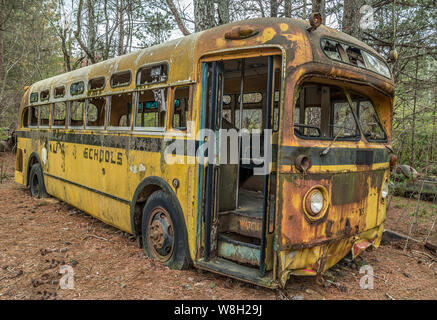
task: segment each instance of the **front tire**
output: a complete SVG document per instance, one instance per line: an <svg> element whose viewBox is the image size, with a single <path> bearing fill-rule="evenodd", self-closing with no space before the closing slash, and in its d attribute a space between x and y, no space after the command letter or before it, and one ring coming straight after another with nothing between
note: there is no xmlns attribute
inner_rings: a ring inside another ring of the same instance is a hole
<svg viewBox="0 0 437 320"><path fill-rule="evenodd" d="M185 222L181 213L176 209L170 196L161 190L153 193L149 198L144 206L142 220L142 234L143 246L147 256L158 260L173 269L187 269L190 263L186 232Z"/></svg>
<svg viewBox="0 0 437 320"><path fill-rule="evenodd" d="M30 193L32 197L44 198L47 197L47 193L45 188L41 166L38 162L31 167L31 168L29 176L29 181Z"/></svg>

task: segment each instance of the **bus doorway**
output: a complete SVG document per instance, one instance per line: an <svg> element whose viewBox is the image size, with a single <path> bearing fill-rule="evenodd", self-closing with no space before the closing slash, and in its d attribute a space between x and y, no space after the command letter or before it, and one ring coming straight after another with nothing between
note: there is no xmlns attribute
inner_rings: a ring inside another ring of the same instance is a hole
<svg viewBox="0 0 437 320"><path fill-rule="evenodd" d="M209 142L208 147L215 146L214 156L209 156L203 180L203 209L202 221L204 228L203 249L199 252L203 262L216 267L225 264L235 264L243 269L255 279L264 278L267 272L270 279L273 268L273 246L276 185L275 173L270 170L277 156L272 154L272 145L276 135L272 134L278 127L279 108L280 68L281 60L280 56L263 56L250 58L236 59L203 63L203 78L202 94L204 111L204 125L214 133L208 139L215 139Z"/></svg>

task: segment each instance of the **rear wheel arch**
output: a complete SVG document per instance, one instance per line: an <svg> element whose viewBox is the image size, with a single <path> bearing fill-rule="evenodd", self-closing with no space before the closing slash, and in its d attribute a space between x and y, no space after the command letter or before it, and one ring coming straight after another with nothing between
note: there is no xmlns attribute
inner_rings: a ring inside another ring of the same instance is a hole
<svg viewBox="0 0 437 320"><path fill-rule="evenodd" d="M141 227L142 211L145 204L150 196L155 192L161 190L170 196L170 198L174 207L179 212L177 212L183 220L183 228L187 234L186 228L184 215L178 199L175 193L168 183L160 177L155 176L151 176L144 179L137 187L135 192L131 203L130 214L132 231L133 235L137 237L141 235ZM188 239L187 235L185 234L187 239Z"/></svg>
<svg viewBox="0 0 437 320"><path fill-rule="evenodd" d="M29 159L27 163L27 167L26 178L27 176L26 182L26 186L29 186L29 182L30 172L33 165L37 163L41 164L41 161L39 156L37 152L33 152L29 157Z"/></svg>

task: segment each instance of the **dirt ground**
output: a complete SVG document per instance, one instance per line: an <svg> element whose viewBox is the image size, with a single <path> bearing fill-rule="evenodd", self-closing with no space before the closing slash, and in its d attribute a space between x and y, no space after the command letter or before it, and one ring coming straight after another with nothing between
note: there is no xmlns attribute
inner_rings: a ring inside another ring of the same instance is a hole
<svg viewBox="0 0 437 320"><path fill-rule="evenodd" d="M317 285L314 277L292 277L284 290L269 290L211 273L193 269L184 271L171 270L157 262L147 258L131 236L105 224L55 199L32 199L27 189L14 183L13 179L14 154L0 153L0 225L0 299L243 299L431 299L437 299L437 256L419 244L412 242L407 251L403 253L404 241L386 243L375 250L366 251L354 262L342 261L327 272L325 286ZM408 232L411 208L415 207L414 199L393 198L388 215L387 227L399 231ZM372 266L374 273L374 290L364 290L360 288L360 279L365 274L360 274L359 267L366 264ZM63 265L71 266L74 273L74 289L60 289L60 281L63 276L60 272ZM418 223L416 238L423 237L430 225L426 210L430 212L431 204L425 204Z"/></svg>

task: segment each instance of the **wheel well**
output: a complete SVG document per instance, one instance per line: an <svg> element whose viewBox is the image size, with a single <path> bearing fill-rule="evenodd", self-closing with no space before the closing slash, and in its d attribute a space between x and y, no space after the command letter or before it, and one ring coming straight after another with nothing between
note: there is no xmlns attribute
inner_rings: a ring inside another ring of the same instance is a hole
<svg viewBox="0 0 437 320"><path fill-rule="evenodd" d="M133 226L133 230L132 230L135 236L137 236L141 235L142 213L145 204L151 194L162 189L160 186L153 184L149 184L140 189L139 193L134 205Z"/></svg>
<svg viewBox="0 0 437 320"><path fill-rule="evenodd" d="M161 177L153 176L149 176L142 181L137 187L132 199L130 211L131 221L131 227L133 235L137 237L141 235L142 212L145 204L151 194L157 191L161 190L169 195L175 208L182 217L184 217L183 212L177 197L171 186L163 179Z"/></svg>
<svg viewBox="0 0 437 320"><path fill-rule="evenodd" d="M40 163L38 154L32 153L29 158L27 169L27 181L26 185L29 186L29 182L30 170L34 164L39 163Z"/></svg>

